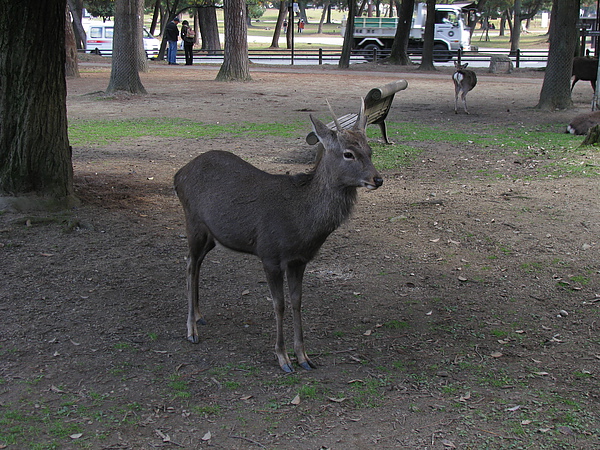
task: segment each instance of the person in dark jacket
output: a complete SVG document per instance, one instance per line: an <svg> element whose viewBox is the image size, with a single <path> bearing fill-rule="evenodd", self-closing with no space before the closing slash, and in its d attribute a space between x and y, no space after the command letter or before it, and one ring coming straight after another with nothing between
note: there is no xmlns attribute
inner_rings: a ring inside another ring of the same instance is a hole
<svg viewBox="0 0 600 450"><path fill-rule="evenodd" d="M186 62L186 65L192 65L193 61L193 46L195 42L195 31L189 26L189 22L185 19L182 23L181 34L183 41L184 50Z"/></svg>
<svg viewBox="0 0 600 450"><path fill-rule="evenodd" d="M179 24L179 20L176 16L173 21L169 22L165 28L165 37L168 44L167 55L168 65L177 65L176 59L177 49L177 44L179 36L179 30L177 26Z"/></svg>

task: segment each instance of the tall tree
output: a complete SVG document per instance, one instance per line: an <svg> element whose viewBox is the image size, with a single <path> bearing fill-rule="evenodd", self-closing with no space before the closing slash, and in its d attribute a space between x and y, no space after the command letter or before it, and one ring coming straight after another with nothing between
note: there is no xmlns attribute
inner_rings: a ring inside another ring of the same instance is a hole
<svg viewBox="0 0 600 450"><path fill-rule="evenodd" d="M74 29L71 20L71 14L67 6L66 12L65 33L66 61L65 67L66 71L66 76L71 77L80 77L78 66L78 60L77 47Z"/></svg>
<svg viewBox="0 0 600 450"><path fill-rule="evenodd" d="M215 80L219 81L250 81L248 50L247 35L246 6L244 0L224 0L225 49L224 54L224 60Z"/></svg>
<svg viewBox="0 0 600 450"><path fill-rule="evenodd" d="M146 90L142 84L139 74L139 65L138 61L143 51L142 25L140 15L140 0L115 0L115 18L113 44L112 65L110 80L106 93L112 94L118 91L122 91L134 94L146 94Z"/></svg>
<svg viewBox="0 0 600 450"><path fill-rule="evenodd" d="M349 68L350 61L351 51L354 45L354 21L356 13L357 6L356 5L356 0L348 0L348 14L341 56L338 65L339 68L344 69Z"/></svg>
<svg viewBox="0 0 600 450"><path fill-rule="evenodd" d="M422 54L422 59L418 70L425 70L427 71L436 70L433 63L434 38L435 30L435 10L436 0L427 0L426 4L427 12L424 34L424 40Z"/></svg>
<svg viewBox="0 0 600 450"><path fill-rule="evenodd" d="M216 12L217 8L212 0L206 5L198 8L198 16L200 32L202 44L202 50L208 51L208 54L214 54L221 50L221 45L219 35L218 24Z"/></svg>
<svg viewBox="0 0 600 450"><path fill-rule="evenodd" d="M287 12L287 2L282 0L279 5L278 12L278 16L270 48L279 48L279 40L283 23L285 19Z"/></svg>
<svg viewBox="0 0 600 450"><path fill-rule="evenodd" d="M549 39L549 47L548 60L539 101L536 108L550 110L571 108L572 104L570 85L572 70L572 63L577 41L577 21L579 17L580 0L554 0L551 15L551 20L554 24Z"/></svg>
<svg viewBox="0 0 600 450"><path fill-rule="evenodd" d="M32 194L31 201L39 200L39 206L49 206L47 200L55 202L54 206L66 206L73 201L73 172L67 130L65 66L65 42L66 0L42 0L14 1L2 0L0 4L0 197L0 203L18 205L20 196ZM31 27L23 24L34 24L35 33L31 33Z"/></svg>
<svg viewBox="0 0 600 450"><path fill-rule="evenodd" d="M391 64L402 65L408 65L412 64L407 52L414 8L415 0L403 0L399 9L400 12L396 32L389 59Z"/></svg>

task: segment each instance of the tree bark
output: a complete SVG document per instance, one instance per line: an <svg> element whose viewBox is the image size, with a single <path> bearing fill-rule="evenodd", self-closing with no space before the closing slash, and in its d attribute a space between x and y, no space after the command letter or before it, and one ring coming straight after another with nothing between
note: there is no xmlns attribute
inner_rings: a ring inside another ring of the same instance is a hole
<svg viewBox="0 0 600 450"><path fill-rule="evenodd" d="M57 202L52 206L67 206L74 201L73 192L73 172L67 130L65 65L65 42L66 0L31 0L26 3L10 1L0 1L0 196L0 203L7 205L14 204L15 197L31 194L42 200L38 206L48 205L46 201Z"/></svg>
<svg viewBox="0 0 600 450"><path fill-rule="evenodd" d="M424 35L424 40L421 64L420 63L419 70L431 71L436 70L433 63L434 36L435 30L435 8L436 0L427 0L427 14Z"/></svg>
<svg viewBox="0 0 600 450"><path fill-rule="evenodd" d="M69 9L67 6L65 13L66 20L65 23L65 41L66 59L65 68L67 77L73 77L77 78L80 77L78 66L78 57L76 40L72 22L71 23Z"/></svg>
<svg viewBox="0 0 600 450"><path fill-rule="evenodd" d="M281 32L281 29L287 13L287 2L282 0L280 2L277 21L272 40L270 48L279 48L279 40Z"/></svg>
<svg viewBox="0 0 600 450"><path fill-rule="evenodd" d="M349 67L351 52L354 42L354 22L356 11L356 0L348 0L348 14L344 39L343 44L342 51L338 65L339 69L345 69Z"/></svg>
<svg viewBox="0 0 600 450"><path fill-rule="evenodd" d="M411 27L414 8L415 0L402 0L398 22L398 25L393 43L389 60L391 64L400 65L411 65L412 63L407 52Z"/></svg>
<svg viewBox="0 0 600 450"><path fill-rule="evenodd" d="M215 81L250 81L247 36L246 9L245 0L224 0L225 45L224 60Z"/></svg>
<svg viewBox="0 0 600 450"><path fill-rule="evenodd" d="M147 94L139 76L139 68L138 61L140 53L140 46L143 46L139 13L139 0L115 0L115 12L113 45L112 64L111 74L108 87L105 93L110 94L121 91L133 94Z"/></svg>
<svg viewBox="0 0 600 450"><path fill-rule="evenodd" d="M554 0L550 20L555 22L550 38L548 60L539 102L535 108L550 110L571 108L573 106L570 87L572 72L572 63L577 41L577 22L579 14L579 0Z"/></svg>
<svg viewBox="0 0 600 450"><path fill-rule="evenodd" d="M75 37L76 47L81 49L85 49L86 45L86 34L81 21L82 17L83 4L82 0L68 0L68 6L71 13L72 19L72 24L74 29Z"/></svg>
<svg viewBox="0 0 600 450"><path fill-rule="evenodd" d="M208 51L208 54L215 54L221 50L221 45L219 35L216 11L215 5L198 8L198 15L200 34L202 42L201 49Z"/></svg>

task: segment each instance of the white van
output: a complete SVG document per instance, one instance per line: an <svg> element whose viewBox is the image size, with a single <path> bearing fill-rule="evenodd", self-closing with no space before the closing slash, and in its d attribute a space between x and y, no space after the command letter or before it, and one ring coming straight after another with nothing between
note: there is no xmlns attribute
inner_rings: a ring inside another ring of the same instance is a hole
<svg viewBox="0 0 600 450"><path fill-rule="evenodd" d="M84 21L83 26L87 36L86 45L86 52L91 53L95 53L103 55L112 55L114 22L110 21L103 22L99 21ZM148 58L153 58L157 56L160 48L161 42L150 34L145 27L143 33L144 48Z"/></svg>

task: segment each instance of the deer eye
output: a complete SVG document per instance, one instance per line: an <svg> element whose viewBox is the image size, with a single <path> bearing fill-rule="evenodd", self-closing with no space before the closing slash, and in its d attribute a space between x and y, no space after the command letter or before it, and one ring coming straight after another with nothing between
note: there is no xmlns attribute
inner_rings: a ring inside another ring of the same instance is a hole
<svg viewBox="0 0 600 450"><path fill-rule="evenodd" d="M355 157L354 153L348 150L346 150L345 152L344 150L343 156L345 160L354 160L355 158Z"/></svg>

